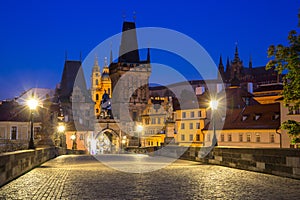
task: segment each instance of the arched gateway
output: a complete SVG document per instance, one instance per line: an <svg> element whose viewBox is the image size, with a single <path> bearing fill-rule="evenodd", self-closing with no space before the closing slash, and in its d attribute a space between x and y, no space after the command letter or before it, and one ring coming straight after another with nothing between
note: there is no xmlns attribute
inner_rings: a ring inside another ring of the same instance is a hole
<svg viewBox="0 0 300 200"><path fill-rule="evenodd" d="M100 132L98 132L95 138L95 154L115 153L117 152L119 152L120 148L120 136L113 130L109 128L105 128Z"/></svg>

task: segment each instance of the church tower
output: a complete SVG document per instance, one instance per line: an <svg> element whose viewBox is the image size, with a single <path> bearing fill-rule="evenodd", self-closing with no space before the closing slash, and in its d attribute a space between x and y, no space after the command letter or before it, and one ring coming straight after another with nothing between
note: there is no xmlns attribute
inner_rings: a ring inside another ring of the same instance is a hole
<svg viewBox="0 0 300 200"><path fill-rule="evenodd" d="M102 74L102 76L100 72L100 67L98 62L98 58L96 56L95 58L94 65L92 70L91 83L91 94L93 102L95 102L94 111L96 117L99 118L101 110L101 102L103 94L106 92L109 96L111 99L111 81L109 75L109 70L106 59L105 57L105 61Z"/></svg>

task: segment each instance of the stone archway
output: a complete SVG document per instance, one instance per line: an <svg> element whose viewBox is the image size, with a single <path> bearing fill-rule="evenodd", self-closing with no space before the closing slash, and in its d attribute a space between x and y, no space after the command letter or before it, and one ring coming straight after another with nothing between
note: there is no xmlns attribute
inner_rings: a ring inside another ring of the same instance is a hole
<svg viewBox="0 0 300 200"><path fill-rule="evenodd" d="M120 145L119 140L120 140L119 136L114 130L107 128L98 133L96 137L95 136L96 148L96 154L104 154L115 153L119 151L120 147Z"/></svg>

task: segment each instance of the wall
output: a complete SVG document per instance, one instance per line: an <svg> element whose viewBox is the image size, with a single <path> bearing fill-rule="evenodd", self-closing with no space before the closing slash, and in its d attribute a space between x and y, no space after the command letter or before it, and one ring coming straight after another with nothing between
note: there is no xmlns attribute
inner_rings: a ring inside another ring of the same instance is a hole
<svg viewBox="0 0 300 200"><path fill-rule="evenodd" d="M213 164L247 170L266 173L280 176L300 179L300 149L289 149L267 148L253 149L255 148L231 148L215 147L211 152L209 148L201 148L203 149L197 148L191 147L180 157L183 159L193 160L202 162L208 164ZM181 152L179 147L174 147L173 151ZM208 155L206 155L201 152L206 152L207 149ZM203 157L205 158L201 158L201 154L206 156Z"/></svg>
<svg viewBox="0 0 300 200"><path fill-rule="evenodd" d="M57 156L57 151L53 148L38 148L35 150L25 150L6 153L0 154L0 186L1 186L30 170L48 160L53 158Z"/></svg>

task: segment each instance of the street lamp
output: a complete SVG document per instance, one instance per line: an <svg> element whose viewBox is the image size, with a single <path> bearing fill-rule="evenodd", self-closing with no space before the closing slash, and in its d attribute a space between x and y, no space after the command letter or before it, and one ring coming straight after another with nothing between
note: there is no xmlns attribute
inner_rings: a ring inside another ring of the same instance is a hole
<svg viewBox="0 0 300 200"><path fill-rule="evenodd" d="M28 148L31 149L35 149L33 137L33 119L34 111L37 107L38 105L38 101L36 99L32 98L27 101L27 106L29 107L30 111L30 126L31 128L29 144Z"/></svg>
<svg viewBox="0 0 300 200"><path fill-rule="evenodd" d="M218 103L220 103L216 100L212 100L210 101L210 105L212 112L212 117L213 131L213 135L212 144L210 145L214 146L212 145L218 146L218 143L216 134L215 119L215 111L216 111L218 107Z"/></svg>
<svg viewBox="0 0 300 200"><path fill-rule="evenodd" d="M140 141L140 137L141 133L143 130L143 126L141 125L137 125L136 129L138 133L138 147L141 147Z"/></svg>
<svg viewBox="0 0 300 200"><path fill-rule="evenodd" d="M65 130L65 125L63 124L59 124L57 128L57 131L59 135L59 138L56 140L59 140L59 146L62 147L63 145L62 146L63 142L63 137L62 136ZM57 145L58 147L58 144Z"/></svg>

